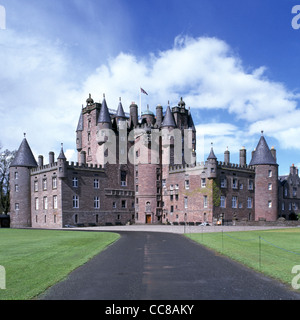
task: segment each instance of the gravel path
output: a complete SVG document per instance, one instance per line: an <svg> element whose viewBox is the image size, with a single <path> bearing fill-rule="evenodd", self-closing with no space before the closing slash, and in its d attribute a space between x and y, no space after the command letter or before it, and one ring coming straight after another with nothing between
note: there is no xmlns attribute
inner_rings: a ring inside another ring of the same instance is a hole
<svg viewBox="0 0 300 320"><path fill-rule="evenodd" d="M184 226L162 225L130 225L126 226L112 226L94 227L72 228L71 230L79 230L102 231L119 231L154 232L174 233L179 234L189 233L216 232L225 232L244 231L259 230L280 229L289 228L287 227L283 227L275 226L277 227L255 226L204 226L206 227L200 226ZM66 229L70 230L70 228Z"/></svg>

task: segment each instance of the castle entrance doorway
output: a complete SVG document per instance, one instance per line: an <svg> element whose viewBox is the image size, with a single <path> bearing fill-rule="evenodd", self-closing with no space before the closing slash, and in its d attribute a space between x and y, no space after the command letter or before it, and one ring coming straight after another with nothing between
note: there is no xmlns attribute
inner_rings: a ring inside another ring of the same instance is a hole
<svg viewBox="0 0 300 320"><path fill-rule="evenodd" d="M151 214L147 214L146 217L146 224L151 224L152 222L152 218Z"/></svg>

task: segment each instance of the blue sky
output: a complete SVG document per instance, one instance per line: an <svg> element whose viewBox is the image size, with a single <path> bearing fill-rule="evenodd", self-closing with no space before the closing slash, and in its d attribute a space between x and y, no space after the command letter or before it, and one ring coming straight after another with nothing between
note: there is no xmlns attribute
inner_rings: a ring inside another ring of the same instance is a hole
<svg viewBox="0 0 300 320"><path fill-rule="evenodd" d="M6 29L0 31L0 141L3 148L18 149L25 132L35 155L47 156L49 151L59 152L62 141L69 160L76 161L75 142L75 132L81 108L90 92L95 101L101 101L104 92L109 107L116 110L120 96L126 110L132 101L139 102L139 86L143 86L150 96L143 96L142 108L149 104L154 111L157 104L167 105L168 99L173 107L182 97L191 109L198 132L198 160L203 161L209 152L211 141L220 162L227 145L231 153L232 162L238 163L238 153L241 146L246 146L248 162L263 130L269 146L274 146L277 150L280 174L286 174L292 162L300 167L300 79L299 75L300 31L292 29L292 8L300 2L291 0L162 0L51 0L0 0L6 11Z"/></svg>

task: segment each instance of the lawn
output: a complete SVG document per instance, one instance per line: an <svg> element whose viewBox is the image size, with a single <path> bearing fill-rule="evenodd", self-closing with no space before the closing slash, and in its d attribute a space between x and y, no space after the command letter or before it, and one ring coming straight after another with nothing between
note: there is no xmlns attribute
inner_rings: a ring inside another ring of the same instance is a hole
<svg viewBox="0 0 300 320"><path fill-rule="evenodd" d="M110 233L71 231L36 230L0 229L0 265L4 267L6 272L6 290L0 290L0 300L26 300L31 299L43 292L49 287L65 278L70 272L86 262L119 238L119 234Z"/></svg>
<svg viewBox="0 0 300 320"><path fill-rule="evenodd" d="M293 228L291 229L282 229L258 231L227 232L187 234L186 236L195 241L235 260L257 271L259 271L284 283L291 285L292 279L297 275L292 273L292 268L296 265L300 265L300 228Z"/></svg>

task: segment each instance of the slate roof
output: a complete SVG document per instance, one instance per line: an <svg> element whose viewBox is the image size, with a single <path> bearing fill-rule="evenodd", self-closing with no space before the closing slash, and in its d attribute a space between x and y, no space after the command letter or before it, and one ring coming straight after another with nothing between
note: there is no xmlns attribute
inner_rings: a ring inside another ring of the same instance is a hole
<svg viewBox="0 0 300 320"><path fill-rule="evenodd" d="M116 117L120 118L124 118L124 119L126 118L125 113L121 102L121 98L120 100L117 111L116 116Z"/></svg>
<svg viewBox="0 0 300 320"><path fill-rule="evenodd" d="M188 128L193 128L191 129L195 130L195 128L192 116L190 111L189 109L188 116Z"/></svg>
<svg viewBox="0 0 300 320"><path fill-rule="evenodd" d="M168 106L166 112L165 116L162 123L161 127L176 127L175 121L173 115L171 111L170 106Z"/></svg>
<svg viewBox="0 0 300 320"><path fill-rule="evenodd" d="M212 146L211 149L211 150L209 155L207 159L210 160L208 159L213 159L217 160L217 158L214 153L213 148Z"/></svg>
<svg viewBox="0 0 300 320"><path fill-rule="evenodd" d="M76 132L81 131L83 131L83 117L82 112L81 112L77 128Z"/></svg>
<svg viewBox="0 0 300 320"><path fill-rule="evenodd" d="M37 167L38 165L34 157L30 147L26 139L27 138L24 138L17 152L16 156L10 166L13 167Z"/></svg>
<svg viewBox="0 0 300 320"><path fill-rule="evenodd" d="M107 105L105 97L104 96L100 112L98 119L98 123L111 123L111 119Z"/></svg>
<svg viewBox="0 0 300 320"><path fill-rule="evenodd" d="M61 151L57 159L59 159L66 160L66 159L63 149L63 143L61 146Z"/></svg>
<svg viewBox="0 0 300 320"><path fill-rule="evenodd" d="M257 146L255 151L254 152L251 160L249 165L251 166L256 165L263 165L267 164L272 165L277 165L276 161L273 156L263 135L262 135Z"/></svg>

